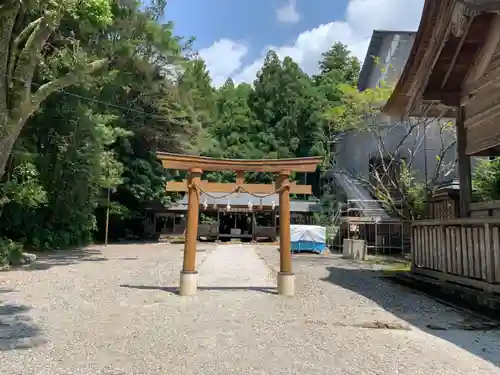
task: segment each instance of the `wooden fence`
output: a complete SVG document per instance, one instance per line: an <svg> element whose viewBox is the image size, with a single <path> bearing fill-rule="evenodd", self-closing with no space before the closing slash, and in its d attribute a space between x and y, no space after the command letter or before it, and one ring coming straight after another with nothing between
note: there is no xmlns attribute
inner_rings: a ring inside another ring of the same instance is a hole
<svg viewBox="0 0 500 375"><path fill-rule="evenodd" d="M472 218L483 217L500 217L500 203L499 199L494 201L478 202L470 203L469 206L470 215Z"/></svg>
<svg viewBox="0 0 500 375"><path fill-rule="evenodd" d="M468 218L464 219L422 221L413 221L412 226L412 272L418 273L439 279L477 288L486 291L500 293L500 218Z"/></svg>

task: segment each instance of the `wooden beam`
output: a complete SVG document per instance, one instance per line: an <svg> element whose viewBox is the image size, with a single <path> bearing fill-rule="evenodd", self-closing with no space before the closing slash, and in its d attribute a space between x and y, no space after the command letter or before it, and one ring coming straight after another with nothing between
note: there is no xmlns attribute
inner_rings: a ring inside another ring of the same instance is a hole
<svg viewBox="0 0 500 375"><path fill-rule="evenodd" d="M472 67L469 71L464 81L463 88L464 94L472 94L474 86L477 86L478 80L482 78L486 72L488 66L500 42L500 15L495 15L493 20L491 22L491 26L479 53L476 58Z"/></svg>
<svg viewBox="0 0 500 375"><path fill-rule="evenodd" d="M242 171L237 171L236 174L236 183L240 185L244 184L244 172Z"/></svg>
<svg viewBox="0 0 500 375"><path fill-rule="evenodd" d="M462 92L466 95L473 95L482 89L490 85L497 85L500 80L500 67L497 67L485 75L481 77L477 80L468 85L463 85Z"/></svg>
<svg viewBox="0 0 500 375"><path fill-rule="evenodd" d="M223 183L209 182L203 179L199 184L202 189L210 193L230 193L239 186L241 186L249 192L255 194L271 194L278 188L273 184L242 184L242 185L235 183ZM166 184L166 192L187 192L188 190L186 180L180 182L176 181L171 181ZM290 182L291 186L290 190L290 194L312 195L312 187L309 185L299 185L295 182Z"/></svg>
<svg viewBox="0 0 500 375"><path fill-rule="evenodd" d="M452 60L441 83L440 88L443 89L448 81L449 78L452 72L456 65L457 60L464 43L468 35L468 33L474 19L474 17L469 17L469 18L465 27L464 28L462 36L461 36L457 47L455 51L454 52Z"/></svg>
<svg viewBox="0 0 500 375"><path fill-rule="evenodd" d="M470 147L467 148L467 153L472 156L481 157L500 156L500 150L494 146L495 147L488 148L478 152L475 152L472 154L469 153L473 149Z"/></svg>
<svg viewBox="0 0 500 375"><path fill-rule="evenodd" d="M475 127L495 117L500 115L500 103L497 104L492 106L472 116L468 117L465 121L465 125L468 129L469 128Z"/></svg>
<svg viewBox="0 0 500 375"><path fill-rule="evenodd" d="M462 0L462 3L468 8L473 11L480 12L496 12L500 11L500 1L498 0Z"/></svg>
<svg viewBox="0 0 500 375"><path fill-rule="evenodd" d="M409 116L415 103L422 95L425 90L428 80L433 71L435 65L440 56L443 49L447 43L451 30L451 16L454 4L452 1L443 1L443 5L439 8L437 20L427 25L431 32L432 36L429 41L422 58L417 68L414 76L410 82L410 86L406 95L410 98L410 102L403 115L403 117ZM428 30L418 30L424 33Z"/></svg>
<svg viewBox="0 0 500 375"><path fill-rule="evenodd" d="M438 90L440 91L425 91L423 95L422 99L428 101L438 101L442 103L447 106L456 107L460 106L462 100L460 91L444 91Z"/></svg>
<svg viewBox="0 0 500 375"><path fill-rule="evenodd" d="M460 217L469 217L469 205L472 199L471 169L470 156L466 155L467 139L467 134L464 123L465 113L465 108L461 106L458 110L456 121L457 146L459 179L460 191Z"/></svg>
<svg viewBox="0 0 500 375"><path fill-rule="evenodd" d="M193 168L200 168L204 171L237 171L260 172L267 172L276 173L286 169L295 172L315 172L318 165L323 161L323 157L310 157L286 159L216 159L207 157L188 155L174 154L162 152L157 152L157 158L162 161L164 168L176 170L189 170Z"/></svg>
<svg viewBox="0 0 500 375"><path fill-rule="evenodd" d="M490 132L487 136L474 140L474 142L468 141L466 150L466 154L472 156L498 156L498 146L500 146L500 131L496 131L494 132ZM467 129L468 133L471 129Z"/></svg>

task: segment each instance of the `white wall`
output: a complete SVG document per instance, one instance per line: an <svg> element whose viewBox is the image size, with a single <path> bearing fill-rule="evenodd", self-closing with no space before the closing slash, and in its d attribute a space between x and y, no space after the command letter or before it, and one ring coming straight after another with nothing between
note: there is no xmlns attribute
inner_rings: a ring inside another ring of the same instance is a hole
<svg viewBox="0 0 500 375"><path fill-rule="evenodd" d="M405 33L399 34L387 34L387 35L382 42L379 56L380 66L374 65L368 82L368 87L377 87L380 81L384 81L389 84L396 84L406 64L415 38L415 34Z"/></svg>
<svg viewBox="0 0 500 375"><path fill-rule="evenodd" d="M380 150L384 149L389 153L396 154L409 160L413 156L411 166L417 180L424 182L427 169L427 178L431 179L437 165L437 156L443 148L453 141L454 134L450 131L444 134L444 142L442 142L439 133L440 126L435 122L425 126L424 122L420 122L417 127L407 136L408 129L405 125L381 127L374 131L353 131L345 134L343 139L336 145L337 163L339 167L365 178L369 178L369 161L371 157L380 157ZM456 157L456 150L454 146L443 159L443 163L453 162ZM455 171L446 176L440 176L444 179L450 179L455 177Z"/></svg>
<svg viewBox="0 0 500 375"><path fill-rule="evenodd" d="M399 145L404 138L408 131L409 122L401 123L395 119L382 115L379 122L380 126L377 130L378 135L371 131L356 131L347 133L340 142L336 144L337 163L339 167L368 178L370 157L380 155L379 151L378 140L382 139L387 153L398 153L399 156L408 158L413 153L412 169L419 181L425 181L427 169L427 179L431 178L436 166L437 161L436 157L442 148L449 144L454 138L454 132L446 132L444 142L440 139L440 125L435 121L428 124L424 124L430 120L422 119L413 120L413 124L419 124L405 140L404 144ZM380 66L373 64L368 87L377 87L382 80L390 84L395 84L399 78L409 56L414 40L414 34L402 33L398 34L387 34L382 43L380 53L380 63L385 68L381 70ZM452 162L456 157L456 150L454 146L447 154L444 163ZM455 177L455 172L453 172L442 179L450 179Z"/></svg>

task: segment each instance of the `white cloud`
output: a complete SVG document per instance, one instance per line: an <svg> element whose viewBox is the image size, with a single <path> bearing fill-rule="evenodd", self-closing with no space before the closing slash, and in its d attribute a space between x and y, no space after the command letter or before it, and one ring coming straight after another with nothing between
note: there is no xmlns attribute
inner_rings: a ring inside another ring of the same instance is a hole
<svg viewBox="0 0 500 375"><path fill-rule="evenodd" d="M283 23L288 23L292 24L297 23L300 19L300 15L297 10L296 5L296 0L287 0L286 4L280 8L279 7L276 11L276 15L278 20Z"/></svg>
<svg viewBox="0 0 500 375"><path fill-rule="evenodd" d="M381 30L417 30L424 0L350 0L347 7L344 20L331 22L303 32L298 35L293 44L280 46L269 46L262 51L261 57L246 65L243 64L243 59L248 52L248 48L243 44L237 43L227 39L215 43L201 53L206 60L216 87L228 77L232 77L237 83L244 82L252 83L258 71L261 67L267 50L274 49L280 57L290 56L298 63L305 72L312 74L317 71L317 63L321 58L321 54L329 49L335 42L339 41L347 45L354 55L363 61L370 38L374 29Z"/></svg>
<svg viewBox="0 0 500 375"><path fill-rule="evenodd" d="M222 85L228 77L231 77L242 65L244 56L248 53L248 48L244 45L228 39L222 39L212 44L209 48L201 49L199 52L200 56L204 59L210 72L213 83L217 87Z"/></svg>

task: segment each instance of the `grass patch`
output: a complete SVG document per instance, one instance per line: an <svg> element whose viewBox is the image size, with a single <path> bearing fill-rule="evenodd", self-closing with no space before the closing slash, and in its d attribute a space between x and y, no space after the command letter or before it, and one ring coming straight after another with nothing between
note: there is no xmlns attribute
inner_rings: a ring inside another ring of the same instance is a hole
<svg viewBox="0 0 500 375"><path fill-rule="evenodd" d="M13 241L7 238L1 237L0 240L0 266L4 266L7 267L13 265L20 265L23 257L23 248L22 244Z"/></svg>
<svg viewBox="0 0 500 375"><path fill-rule="evenodd" d="M399 257L383 256L376 255L374 256L369 256L363 263L371 265L376 265L381 267L383 272L388 275L393 274L397 272L406 272L410 271L411 267L411 261L403 257Z"/></svg>
<svg viewBox="0 0 500 375"><path fill-rule="evenodd" d="M186 241L185 240L184 236L173 236L168 238L168 242L171 244L182 244Z"/></svg>

